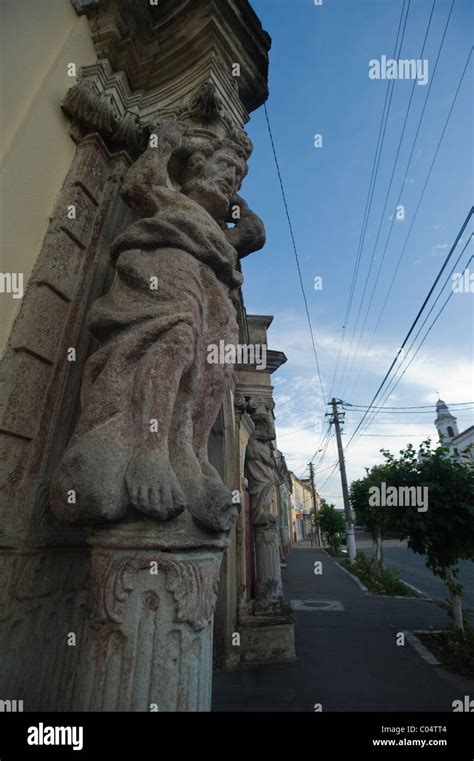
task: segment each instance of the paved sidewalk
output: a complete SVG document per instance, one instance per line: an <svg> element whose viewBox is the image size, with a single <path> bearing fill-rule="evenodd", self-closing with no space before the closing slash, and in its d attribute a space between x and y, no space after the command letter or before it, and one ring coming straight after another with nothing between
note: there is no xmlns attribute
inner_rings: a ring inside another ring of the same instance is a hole
<svg viewBox="0 0 474 761"><path fill-rule="evenodd" d="M408 629L444 628L449 622L447 614L435 604L419 599L398 599L369 596L322 550L302 543L293 548L288 559L288 567L282 571L286 598L290 600L328 600L341 602L344 610L298 610L294 612L297 662L289 664L266 665L230 672L219 672L214 675L213 711L314 711L315 703L321 703L324 711L452 711L452 700L462 699L465 694L474 695L474 683L463 680L425 662L407 641L405 646L396 646L396 633ZM323 575L314 575L313 564L317 559L323 562Z"/></svg>

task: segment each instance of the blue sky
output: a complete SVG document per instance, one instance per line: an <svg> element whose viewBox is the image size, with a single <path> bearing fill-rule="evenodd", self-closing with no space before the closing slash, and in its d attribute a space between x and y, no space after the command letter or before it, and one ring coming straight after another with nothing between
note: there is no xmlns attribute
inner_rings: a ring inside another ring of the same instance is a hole
<svg viewBox="0 0 474 761"><path fill-rule="evenodd" d="M405 171L452 1L437 0L423 58L428 59L428 86L416 85L386 210L382 214L413 83L409 80L396 80L360 266L338 377L348 358L346 383L331 385L336 364L388 80L369 80L369 59L392 57L403 0L325 0L320 8L311 0L253 0L252 5L273 41L270 57L270 96L267 105L293 225L326 394L365 405L370 402L436 276L472 203L472 117L470 109L472 58L450 120L392 290L370 350L366 352L398 258L406 237L472 43L472 12L470 0L455 1L410 167ZM243 260L247 312L275 315L269 334L269 347L286 352L289 362L274 375L278 444L292 469L300 476L319 445L326 429L324 404L317 376L293 251L262 107L252 117L247 129L256 146L242 193L265 222L268 236L265 249ZM455 293L387 404L393 406L434 405L437 391L449 403L473 401L473 293ZM381 446L397 451L409 440L416 444L427 434L434 433L434 414L381 414L346 454L349 480L363 475L364 467L379 461ZM400 58L419 58L432 6L432 0L411 0ZM316 479L323 495L341 507L338 470L324 483L337 456L333 437L323 458L316 457ZM395 221L358 352L358 338L401 187L406 219ZM381 219L381 234L351 354L347 353ZM460 431L472 424L472 409L459 414ZM347 413L345 430L352 433L361 414ZM314 134L323 134L323 148L313 147ZM323 277L323 290L313 289L315 276ZM468 242L467 230L460 244Z"/></svg>

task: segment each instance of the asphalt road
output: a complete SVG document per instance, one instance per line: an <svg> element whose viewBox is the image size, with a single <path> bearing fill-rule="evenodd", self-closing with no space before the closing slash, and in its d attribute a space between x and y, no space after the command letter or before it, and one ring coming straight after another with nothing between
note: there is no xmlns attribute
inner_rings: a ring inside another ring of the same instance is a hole
<svg viewBox="0 0 474 761"><path fill-rule="evenodd" d="M402 543L395 540L384 542L384 557L386 566L397 570L401 579L408 582L430 597L437 599L447 599L448 593L446 586L442 580L438 578L426 567L424 558L411 551L406 547L406 543ZM458 578L463 587L463 604L466 610L474 613L474 563L470 561L462 561L460 565L460 570ZM364 532L356 531L356 541L358 550L372 554L372 538Z"/></svg>

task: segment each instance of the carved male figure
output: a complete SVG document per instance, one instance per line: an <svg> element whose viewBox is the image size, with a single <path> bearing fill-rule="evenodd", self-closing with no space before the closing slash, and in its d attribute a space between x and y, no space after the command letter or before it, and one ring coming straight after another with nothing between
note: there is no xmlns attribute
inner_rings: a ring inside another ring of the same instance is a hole
<svg viewBox="0 0 474 761"><path fill-rule="evenodd" d="M271 442L276 438L274 422L272 411L274 404L272 400L257 399L249 402L249 412L256 428L251 435L248 442L246 452L245 470L249 488L251 522L255 526L267 526L275 520L270 512L274 486L280 483L276 470L276 465Z"/></svg>
<svg viewBox="0 0 474 761"><path fill-rule="evenodd" d="M112 244L111 253L117 274L110 292L96 302L89 313L89 328L101 344L85 366L81 398L82 414L77 428L53 480L51 507L60 520L88 524L123 519L142 513L160 520L170 519L187 509L199 523L213 530L228 530L234 523L237 506L207 457L208 439L230 380L232 366L207 363L207 346L220 341L239 342L234 302L242 279L237 259L264 246L264 225L237 193L245 175L252 146L244 131L223 139L203 135L176 121L157 128L154 140L127 173L121 195L140 217ZM233 207L239 206L240 216L233 228L227 227ZM66 496L73 490L76 501L70 504Z"/></svg>

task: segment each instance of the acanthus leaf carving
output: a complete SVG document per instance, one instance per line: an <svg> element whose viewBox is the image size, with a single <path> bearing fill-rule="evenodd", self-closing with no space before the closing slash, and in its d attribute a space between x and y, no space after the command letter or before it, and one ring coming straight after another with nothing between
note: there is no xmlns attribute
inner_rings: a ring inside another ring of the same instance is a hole
<svg viewBox="0 0 474 761"><path fill-rule="evenodd" d="M168 557L164 554L118 554L101 553L94 556L91 590L92 596L93 621L96 628L107 623L120 626L123 620L123 607L135 587L137 573L144 571L149 572L151 559L157 563L158 569L164 573L166 589L173 594L176 605L174 620L178 623L187 623L196 631L204 629L212 619L216 603L221 555L204 560L198 559L178 559L174 556ZM158 577L150 573L151 584ZM148 593L156 593L155 589L150 586Z"/></svg>

